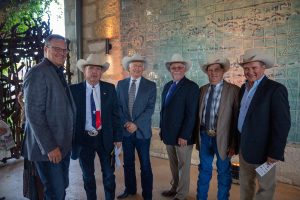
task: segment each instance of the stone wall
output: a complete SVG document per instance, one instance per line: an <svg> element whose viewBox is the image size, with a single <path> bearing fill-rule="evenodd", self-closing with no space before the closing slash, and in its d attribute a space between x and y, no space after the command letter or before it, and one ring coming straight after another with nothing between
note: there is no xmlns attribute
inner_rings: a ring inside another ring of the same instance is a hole
<svg viewBox="0 0 300 200"><path fill-rule="evenodd" d="M288 139L289 143L286 149L285 161L278 164L278 175L279 180L300 186L300 159L299 155L300 129L300 8L300 2L296 0L260 0L256 1L240 0L182 0L178 1L168 0L87 0L82 0L83 4L83 58L87 57L89 53L97 53L104 54L105 38L111 38L112 49L107 58L112 65L109 71L105 74L104 79L114 83L128 74L121 67L120 61L123 56L137 52L146 56L151 65L144 75L157 83L158 91L157 102L153 119L153 127L157 127L159 123L160 100L163 85L171 78L164 65L173 53L180 53L194 63L192 69L187 73L187 77L197 82L199 86L207 83L207 77L200 69L199 65L203 64L209 55L216 53L222 54L230 59L232 69L224 75L227 80L240 86L244 80L243 71L238 65L239 58L244 50L254 47L266 49L276 57L277 67L267 71L269 77L286 85L289 91L289 99L291 107L292 127ZM74 1L65 1L66 36L72 41L71 47L72 51L71 56L74 75L73 82L77 82L76 56L75 11ZM164 144L160 141L157 128L153 128L153 135L151 147L151 154L158 157L167 158ZM193 164L199 164L198 152L194 149L192 159Z"/></svg>

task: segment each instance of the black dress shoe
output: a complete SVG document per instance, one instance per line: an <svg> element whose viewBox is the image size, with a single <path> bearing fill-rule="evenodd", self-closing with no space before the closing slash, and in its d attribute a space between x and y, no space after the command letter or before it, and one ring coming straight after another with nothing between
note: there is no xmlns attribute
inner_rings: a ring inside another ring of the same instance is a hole
<svg viewBox="0 0 300 200"><path fill-rule="evenodd" d="M167 191L163 191L161 194L162 196L167 197L173 197L178 193L176 191L170 190L165 190Z"/></svg>
<svg viewBox="0 0 300 200"><path fill-rule="evenodd" d="M122 194L118 196L117 195L117 199L124 199L128 197L130 195L135 195L135 193L133 194L129 193L126 191L124 191L123 194Z"/></svg>

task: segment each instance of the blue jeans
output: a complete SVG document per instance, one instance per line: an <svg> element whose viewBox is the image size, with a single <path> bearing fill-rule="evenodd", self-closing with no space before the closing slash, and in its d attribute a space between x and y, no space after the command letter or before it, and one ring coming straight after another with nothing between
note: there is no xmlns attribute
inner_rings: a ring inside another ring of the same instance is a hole
<svg viewBox="0 0 300 200"><path fill-rule="evenodd" d="M123 137L123 143L122 141L124 156L124 171L125 183L126 191L130 194L135 194L137 189L136 181L135 164L135 148L137 151L140 163L141 171L141 175L142 195L145 200L153 199L152 198L153 181L153 177L152 170L150 160L150 155L149 151L150 147L150 139L140 139L136 138L136 134L133 134L127 137Z"/></svg>
<svg viewBox="0 0 300 200"><path fill-rule="evenodd" d="M197 200L206 200L208 195L209 185L212 175L212 169L213 171L212 163L215 154L217 157L217 164L216 162L217 167L218 177L217 175L218 183L218 192L217 196L218 200L229 200L229 193L231 186L232 181L230 168L231 164L230 162L230 158L226 158L225 160L222 160L219 155L216 142L216 137L209 137L205 131L200 131L201 141L199 154L200 158L200 163L198 167L199 173L197 185Z"/></svg>
<svg viewBox="0 0 300 200"><path fill-rule="evenodd" d="M37 170L42 183L43 183L44 189L44 199L47 200L64 200L66 195L66 193L65 189L68 187L69 183L69 171L70 157L70 153L64 158L63 158L61 162L57 164L55 164L49 161L35 161L35 166Z"/></svg>
<svg viewBox="0 0 300 200"><path fill-rule="evenodd" d="M96 148L84 146L82 148L79 157L79 161L83 174L84 187L87 196L87 200L97 200L96 189L96 182L94 172L95 172L94 161L96 152L100 159L101 168L102 174L102 178L104 187L105 197L106 200L114 200L115 196L115 189L116 187L114 171L115 171L115 164L113 155L109 152L105 151L102 141L98 143Z"/></svg>

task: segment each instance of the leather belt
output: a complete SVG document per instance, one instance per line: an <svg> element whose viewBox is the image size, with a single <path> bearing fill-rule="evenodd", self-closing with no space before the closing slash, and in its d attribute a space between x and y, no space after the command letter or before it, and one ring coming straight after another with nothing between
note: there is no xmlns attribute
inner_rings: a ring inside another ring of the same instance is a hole
<svg viewBox="0 0 300 200"><path fill-rule="evenodd" d="M89 134L87 135L94 137L98 135L101 131L102 130L88 130L90 131L85 130L85 134Z"/></svg>
<svg viewBox="0 0 300 200"><path fill-rule="evenodd" d="M204 126L201 126L200 129L201 131L205 131L206 132L208 136L212 137L216 137L216 130L214 129L208 129Z"/></svg>

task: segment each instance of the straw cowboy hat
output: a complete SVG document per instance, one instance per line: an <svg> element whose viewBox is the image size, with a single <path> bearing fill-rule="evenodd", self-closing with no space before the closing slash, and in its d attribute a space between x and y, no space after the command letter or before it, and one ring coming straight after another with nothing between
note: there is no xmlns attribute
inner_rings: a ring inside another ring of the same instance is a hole
<svg viewBox="0 0 300 200"><path fill-rule="evenodd" d="M128 71L129 64L132 62L140 62L144 63L144 68L146 69L148 65L148 63L144 56L142 56L138 54L135 54L131 56L125 56L122 60L122 64L124 68Z"/></svg>
<svg viewBox="0 0 300 200"><path fill-rule="evenodd" d="M166 62L165 65L168 71L169 70L170 72L170 65L173 63L183 63L185 65L186 69L187 72L191 67L192 66L192 62L188 60L184 60L181 54L176 53L174 54L173 55L171 59L171 61Z"/></svg>
<svg viewBox="0 0 300 200"><path fill-rule="evenodd" d="M244 64L251 62L259 61L264 63L266 66L266 68L271 68L273 67L275 62L273 61L275 60L273 56L269 54L265 51L261 49L254 48L252 49L247 50L243 53L245 54L241 56L241 62L238 64L241 65L243 67Z"/></svg>
<svg viewBox="0 0 300 200"><path fill-rule="evenodd" d="M220 56L215 55L210 57L209 57L206 64L202 65L201 68L204 73L208 73L207 72L208 65L209 66L213 64L220 64L221 66L224 70L224 72L227 72L228 71L230 67L230 63L228 59Z"/></svg>
<svg viewBox="0 0 300 200"><path fill-rule="evenodd" d="M109 68L110 64L108 62L104 62L105 60L104 58L97 54L90 54L86 60L82 59L78 60L77 62L77 66L80 70L81 71L83 72L85 66L90 65L94 66L98 66L101 67L103 72L104 72Z"/></svg>

